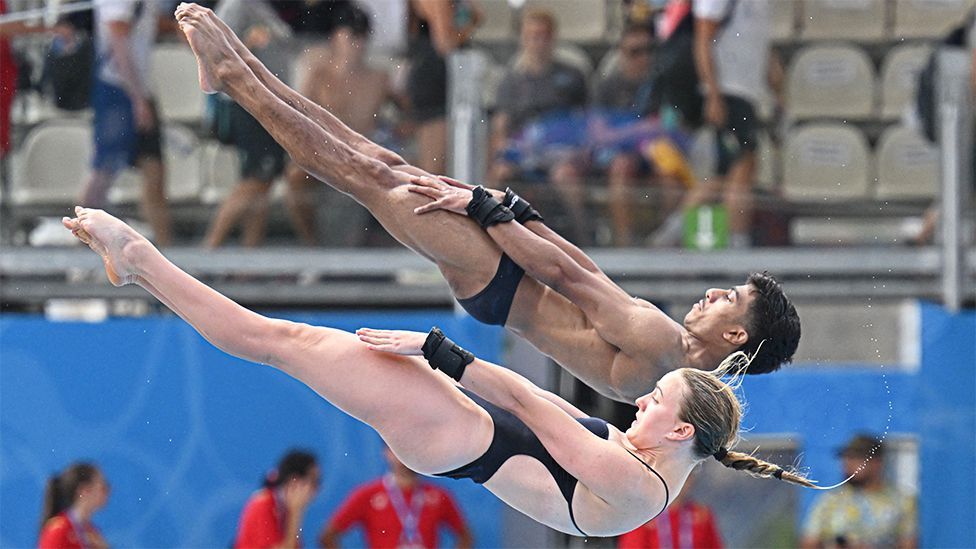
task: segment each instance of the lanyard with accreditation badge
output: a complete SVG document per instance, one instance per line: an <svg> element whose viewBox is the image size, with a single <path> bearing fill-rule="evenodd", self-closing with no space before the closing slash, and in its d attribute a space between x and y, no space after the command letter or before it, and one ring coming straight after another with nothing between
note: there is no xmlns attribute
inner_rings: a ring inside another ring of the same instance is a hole
<svg viewBox="0 0 976 549"><path fill-rule="evenodd" d="M383 476L383 484L388 496L402 526L402 531L399 542L399 549L420 548L424 546L419 530L419 519L424 503L424 495L420 486L416 487L410 506L406 501L402 491L396 484L391 473Z"/></svg>

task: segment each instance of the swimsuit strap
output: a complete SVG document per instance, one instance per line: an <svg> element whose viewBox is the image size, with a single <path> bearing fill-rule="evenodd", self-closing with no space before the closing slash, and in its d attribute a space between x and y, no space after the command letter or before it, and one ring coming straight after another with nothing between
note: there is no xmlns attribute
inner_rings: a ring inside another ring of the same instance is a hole
<svg viewBox="0 0 976 549"><path fill-rule="evenodd" d="M665 502L664 506L660 512L653 517L656 518L667 508L669 501L669 492L668 485L660 474L643 460L638 456L626 448L624 448L627 452L637 460L660 480L664 486L665 492Z"/></svg>
<svg viewBox="0 0 976 549"><path fill-rule="evenodd" d="M583 537L588 537L588 535L580 529L575 519L572 506L572 501L568 502L568 507L571 520L575 528L581 533Z"/></svg>

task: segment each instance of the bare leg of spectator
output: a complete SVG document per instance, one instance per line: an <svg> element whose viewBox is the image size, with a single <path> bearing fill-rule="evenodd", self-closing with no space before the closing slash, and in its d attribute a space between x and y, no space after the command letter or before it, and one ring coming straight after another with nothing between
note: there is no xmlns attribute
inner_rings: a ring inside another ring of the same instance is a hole
<svg viewBox="0 0 976 549"><path fill-rule="evenodd" d="M233 229L247 213L249 217L253 212L253 205L265 199L269 191L268 183L254 179L244 179L238 183L221 205L216 214L204 239L204 245L209 248L216 248L222 245Z"/></svg>
<svg viewBox="0 0 976 549"><path fill-rule="evenodd" d="M314 187L320 183L299 167L292 163L286 173L286 178L288 187L285 199L293 229L303 245L308 246L315 246L319 243L316 233L315 212L315 196Z"/></svg>
<svg viewBox="0 0 976 549"><path fill-rule="evenodd" d="M418 147L417 167L434 174L445 174L446 166L447 134L446 121L443 117L419 124L416 135Z"/></svg>
<svg viewBox="0 0 976 549"><path fill-rule="evenodd" d="M574 222L575 241L578 245L588 245L592 237L590 220L586 212L586 189L582 171L576 162L572 160L568 160L559 163L550 170L550 181L556 191L560 196Z"/></svg>
<svg viewBox="0 0 976 549"><path fill-rule="evenodd" d="M116 172L111 172L103 170L93 170L88 179L83 186L79 199L80 203L86 207L102 208L106 205L108 192L117 174Z"/></svg>
<svg viewBox="0 0 976 549"><path fill-rule="evenodd" d="M756 165L755 154L751 152L743 155L731 168L725 182L724 204L729 217L729 245L734 248L749 247L751 243L751 235L753 204L753 195L752 191Z"/></svg>
<svg viewBox="0 0 976 549"><path fill-rule="evenodd" d="M254 195L253 201L247 211L242 224L242 242L245 247L253 248L261 246L264 242L267 231L267 223L270 206L270 193L272 182L265 182L257 180L252 180L254 184L263 185L265 189L264 193L259 193Z"/></svg>
<svg viewBox="0 0 976 549"><path fill-rule="evenodd" d="M635 200L634 188L639 170L639 160L631 154L618 154L612 160L608 170L609 208L613 231L613 242L615 246L622 247L633 245L633 204Z"/></svg>
<svg viewBox="0 0 976 549"><path fill-rule="evenodd" d="M161 159L157 158L146 157L138 160L138 166L142 174L143 180L141 208L142 215L148 222L154 231L155 241L158 246L168 246L171 242L171 220L169 208L165 193L165 170Z"/></svg>

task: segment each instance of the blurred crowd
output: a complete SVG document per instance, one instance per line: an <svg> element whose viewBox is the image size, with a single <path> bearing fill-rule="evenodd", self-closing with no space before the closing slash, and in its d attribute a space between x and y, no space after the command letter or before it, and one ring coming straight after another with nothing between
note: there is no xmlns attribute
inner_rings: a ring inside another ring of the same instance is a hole
<svg viewBox="0 0 976 549"><path fill-rule="evenodd" d="M485 81L489 131L483 184L498 187L511 186L541 208L552 226L580 245L717 248L788 244L788 220L775 210L778 187L756 186L762 166L774 160L759 157L763 137L782 138L785 87L784 64L771 38L773 4L768 0L624 0L614 40L584 47L561 40L558 14L530 3L517 11L517 43L487 48L503 69ZM330 110L353 129L433 173L448 172L448 66L452 52L471 47L490 13L478 0L221 0L208 2L264 64L307 97ZM22 63L18 78L7 38L0 38L4 75L0 99L2 155L11 150L9 108L16 89L43 89L62 110L91 109L94 134L92 168L76 198L85 206L107 207L109 191L120 172L135 167L142 176L141 212L158 245L174 243L174 216L167 195L161 112L148 78L153 43L182 40L171 15L174 2L95 1L95 10L67 16L51 29L22 23L0 25L3 37L44 32L52 38L42 71ZM237 235L242 246L262 245L273 206L280 195L296 242L307 246L389 243L369 215L301 170L245 110L219 94L208 99L205 120L197 132L236 150L238 180L212 211L204 234L177 231L180 242L218 247ZM931 241L935 213L917 240ZM284 193L272 192L276 181L284 181Z"/></svg>

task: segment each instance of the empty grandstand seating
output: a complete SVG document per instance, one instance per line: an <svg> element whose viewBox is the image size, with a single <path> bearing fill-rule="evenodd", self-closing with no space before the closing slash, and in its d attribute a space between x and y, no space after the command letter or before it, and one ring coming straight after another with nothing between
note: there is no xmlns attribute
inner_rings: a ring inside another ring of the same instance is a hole
<svg viewBox="0 0 976 549"><path fill-rule="evenodd" d="M152 53L150 77L161 114L164 120L193 124L199 123L204 113L204 95L200 90L197 75L197 64L191 51L187 46L180 44L165 44L155 47Z"/></svg>
<svg viewBox="0 0 976 549"><path fill-rule="evenodd" d="M880 80L881 103L879 113L882 118L888 119L897 118L902 115L906 107L910 107L914 101L918 84L918 74L925 66L932 52L932 48L924 44L910 44L896 47L889 51L882 65Z"/></svg>
<svg viewBox="0 0 976 549"><path fill-rule="evenodd" d="M976 4L975 0L894 0L893 8L894 12L893 34L897 38L935 38L940 37L956 26L962 24L964 17Z"/></svg>
<svg viewBox="0 0 976 549"><path fill-rule="evenodd" d="M605 2L589 0L526 0L524 9L542 9L550 11L557 19L559 40L575 42L597 42L603 39L608 28L607 7Z"/></svg>
<svg viewBox="0 0 976 549"><path fill-rule="evenodd" d="M800 0L777 0L770 3L770 37L776 41L786 41L796 39L796 21Z"/></svg>
<svg viewBox="0 0 976 549"><path fill-rule="evenodd" d="M826 118L862 119L872 116L875 96L874 69L869 56L861 49L843 45L809 46L800 51L790 64L787 73L786 91L787 115L793 119Z"/></svg>
<svg viewBox="0 0 976 549"><path fill-rule="evenodd" d="M515 31L517 16L515 9L505 0L492 0L479 3L484 15L482 22L473 36L473 40L480 42L503 42L515 39Z"/></svg>
<svg viewBox="0 0 976 549"><path fill-rule="evenodd" d="M876 196L881 199L897 199L934 198L938 190L940 168L938 149L915 131L905 127L895 126L886 130L878 142L876 159L878 184Z"/></svg>
<svg viewBox="0 0 976 549"><path fill-rule="evenodd" d="M80 120L51 120L38 126L30 132L17 156L11 186L11 205L19 206L69 205L78 198L83 183L88 173L92 151L92 129L89 122Z"/></svg>
<svg viewBox="0 0 976 549"><path fill-rule="evenodd" d="M786 139L783 151L783 188L786 198L806 200L825 200L867 198L870 173L870 155L865 137L859 130L848 125L838 124L812 124L791 130Z"/></svg>
<svg viewBox="0 0 976 549"><path fill-rule="evenodd" d="M806 0L803 6L802 29L802 37L807 40L836 39L859 41L880 41L885 35L885 23L886 19L885 0ZM774 4L779 0L773 0Z"/></svg>

